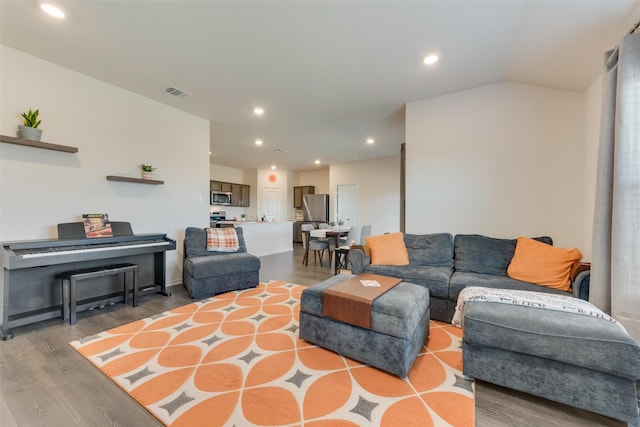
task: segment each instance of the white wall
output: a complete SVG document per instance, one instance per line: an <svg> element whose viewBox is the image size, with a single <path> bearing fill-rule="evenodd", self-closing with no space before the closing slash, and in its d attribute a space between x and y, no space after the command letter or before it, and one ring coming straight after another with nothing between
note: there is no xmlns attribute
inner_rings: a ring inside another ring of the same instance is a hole
<svg viewBox="0 0 640 427"><path fill-rule="evenodd" d="M387 158L331 165L329 173L330 181L330 215L333 220L335 216L337 185L354 184L358 185L358 219L352 223L361 225L372 224L372 234L378 234L399 231L400 211L400 157Z"/></svg>
<svg viewBox="0 0 640 427"><path fill-rule="evenodd" d="M250 185L250 204L251 202L251 195L256 189L256 182L246 182L245 171L242 169L235 168L214 164L210 164L210 179L225 182ZM250 208L214 205L210 207L210 211L225 211L227 219L240 218L242 214L249 215Z"/></svg>
<svg viewBox="0 0 640 427"><path fill-rule="evenodd" d="M260 218L264 215L266 216L268 221L275 219L275 221L286 221L289 213L288 204L287 191L288 185L287 181L288 175L287 171L266 169L257 169L257 201L256 201L257 217ZM266 214L264 207L264 193L265 189L279 189L281 193L280 203L279 216L273 217ZM268 178L272 175L275 176L275 182L270 182Z"/></svg>
<svg viewBox="0 0 640 427"><path fill-rule="evenodd" d="M585 248L585 201L584 194L585 170L584 139L585 127L584 94L506 82L481 87L407 104L406 119L407 188L406 195L406 231L412 233L449 232L453 234L474 233L497 237L512 238L522 235L550 235L557 246Z"/></svg>
<svg viewBox="0 0 640 427"><path fill-rule="evenodd" d="M585 181L584 185L585 197L584 214L585 212L584 243L583 255L585 260L590 260L592 251L593 220L595 201L596 176L600 134L602 91L602 75L590 85L585 94Z"/></svg>
<svg viewBox="0 0 640 427"><path fill-rule="evenodd" d="M15 137L20 113L31 108L40 108L42 141L78 147L80 152L73 154L0 143L0 212L0 241L27 240L57 237L56 223L79 221L83 213L108 213L111 220L130 221L135 233L161 232L178 241L178 250L167 253L167 277L173 284L181 282L182 240L186 226L206 226L209 207L208 193L209 161L209 125L208 121L7 47L1 44L1 88L0 133ZM165 181L163 186L106 181L106 175L126 175L139 178L141 162L158 167L154 178Z"/></svg>
<svg viewBox="0 0 640 427"><path fill-rule="evenodd" d="M215 164L210 164L210 179L219 181L242 184L245 184L245 178L243 169L234 168Z"/></svg>
<svg viewBox="0 0 640 427"><path fill-rule="evenodd" d="M315 186L315 194L329 194L331 189L330 186L329 170L330 169L326 168L321 170L307 171L300 171L298 174L298 186L308 186L310 185Z"/></svg>

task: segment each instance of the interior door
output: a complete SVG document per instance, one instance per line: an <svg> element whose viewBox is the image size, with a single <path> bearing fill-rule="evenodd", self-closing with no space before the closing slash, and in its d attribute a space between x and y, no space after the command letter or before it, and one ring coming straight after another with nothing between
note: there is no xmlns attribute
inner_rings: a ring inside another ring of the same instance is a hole
<svg viewBox="0 0 640 427"><path fill-rule="evenodd" d="M282 190L279 188L271 188L267 187L269 188L264 188L263 195L263 212L266 217L267 221L280 221L280 214L282 194Z"/></svg>
<svg viewBox="0 0 640 427"><path fill-rule="evenodd" d="M358 184L345 184L337 186L337 202L336 221L339 219L344 221L344 226L347 227L353 225L358 225Z"/></svg>

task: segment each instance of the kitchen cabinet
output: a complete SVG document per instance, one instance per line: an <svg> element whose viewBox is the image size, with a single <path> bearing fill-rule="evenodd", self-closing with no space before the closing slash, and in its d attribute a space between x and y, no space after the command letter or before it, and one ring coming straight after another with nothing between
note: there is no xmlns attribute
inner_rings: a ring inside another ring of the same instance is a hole
<svg viewBox="0 0 640 427"><path fill-rule="evenodd" d="M250 186L248 185L242 185L241 188L241 205L239 206L245 207L249 207L250 205Z"/></svg>
<svg viewBox="0 0 640 427"><path fill-rule="evenodd" d="M303 208L303 196L306 194L315 194L315 186L293 186L294 194L293 198L294 208Z"/></svg>
<svg viewBox="0 0 640 427"><path fill-rule="evenodd" d="M233 184L225 182L211 180L210 183L210 191L232 192L232 186Z"/></svg>
<svg viewBox="0 0 640 427"><path fill-rule="evenodd" d="M232 183L210 180L210 191L218 191L227 192L231 193L231 206L240 207L250 207L250 185Z"/></svg>
<svg viewBox="0 0 640 427"><path fill-rule="evenodd" d="M231 191L232 195L231 200L231 205L239 207L250 207L250 186L242 184L231 184Z"/></svg>

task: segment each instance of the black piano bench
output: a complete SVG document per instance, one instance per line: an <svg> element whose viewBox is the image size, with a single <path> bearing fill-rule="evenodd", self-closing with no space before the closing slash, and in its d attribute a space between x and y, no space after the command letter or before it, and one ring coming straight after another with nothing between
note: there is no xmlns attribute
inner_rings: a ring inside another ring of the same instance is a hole
<svg viewBox="0 0 640 427"><path fill-rule="evenodd" d="M69 319L69 324L76 324L76 310L77 282L105 276L123 274L124 303L128 305L129 297L129 289L127 277L127 273L131 273L132 278L133 302L133 306L137 308L138 302L138 265L128 263L124 263L71 271L61 273L56 276L61 280L62 296L62 314L63 320Z"/></svg>

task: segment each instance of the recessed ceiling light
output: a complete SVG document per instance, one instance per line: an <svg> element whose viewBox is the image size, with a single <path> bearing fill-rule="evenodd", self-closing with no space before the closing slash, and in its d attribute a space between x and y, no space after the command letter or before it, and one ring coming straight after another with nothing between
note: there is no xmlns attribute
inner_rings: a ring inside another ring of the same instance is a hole
<svg viewBox="0 0 640 427"><path fill-rule="evenodd" d="M366 143L370 145L374 144L375 140L374 142L374 139L370 138L366 140Z"/></svg>
<svg viewBox="0 0 640 427"><path fill-rule="evenodd" d="M50 15L51 16L58 18L64 18L65 16L64 12L63 12L58 8L52 5L48 4L41 4L40 8L46 13Z"/></svg>
<svg viewBox="0 0 640 427"><path fill-rule="evenodd" d="M213 152L209 151L209 155L213 154L211 153Z"/></svg>
<svg viewBox="0 0 640 427"><path fill-rule="evenodd" d="M315 163L317 165L321 164L320 163L320 160L315 160L314 164Z"/></svg>
<svg viewBox="0 0 640 427"><path fill-rule="evenodd" d="M255 141L255 145L261 146L263 143L263 141L259 139L256 139Z"/></svg>
<svg viewBox="0 0 640 427"><path fill-rule="evenodd" d="M425 57L423 61L425 63L423 64L430 65L435 64L439 59L438 55L432 54L430 54Z"/></svg>
<svg viewBox="0 0 640 427"><path fill-rule="evenodd" d="M264 109L260 107L255 107L253 111L255 115L263 115L264 113Z"/></svg>
<svg viewBox="0 0 640 427"><path fill-rule="evenodd" d="M274 166L273 164L271 167L272 170L275 170L276 168L275 164Z"/></svg>

